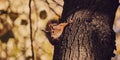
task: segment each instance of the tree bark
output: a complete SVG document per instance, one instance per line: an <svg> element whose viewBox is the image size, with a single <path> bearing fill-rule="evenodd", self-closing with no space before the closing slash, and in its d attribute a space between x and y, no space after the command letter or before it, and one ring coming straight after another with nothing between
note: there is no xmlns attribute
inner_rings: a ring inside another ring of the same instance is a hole
<svg viewBox="0 0 120 60"><path fill-rule="evenodd" d="M114 54L113 55L113 51L115 48L115 34L112 28L114 20L115 13L118 6L118 1L116 0L82 0L64 0L64 4L62 16L60 22L64 22L70 20L70 19L73 20L73 23L69 24L64 30L63 34L60 36L60 40L55 46L54 55L53 60L111 60L111 58Z"/></svg>

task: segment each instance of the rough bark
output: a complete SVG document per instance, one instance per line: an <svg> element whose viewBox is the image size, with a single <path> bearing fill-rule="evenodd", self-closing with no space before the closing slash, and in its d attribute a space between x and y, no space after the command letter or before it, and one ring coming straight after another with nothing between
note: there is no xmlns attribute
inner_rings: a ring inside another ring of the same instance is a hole
<svg viewBox="0 0 120 60"><path fill-rule="evenodd" d="M64 22L70 19L73 20L73 23L68 25L65 29L61 37L60 38L60 42L55 45L54 55L53 60L111 60L111 58L114 54L113 55L113 51L115 48L115 34L113 30L112 29L115 13L118 6L118 1L116 0L83 0L64 0L64 2L63 13L60 21L63 22Z"/></svg>

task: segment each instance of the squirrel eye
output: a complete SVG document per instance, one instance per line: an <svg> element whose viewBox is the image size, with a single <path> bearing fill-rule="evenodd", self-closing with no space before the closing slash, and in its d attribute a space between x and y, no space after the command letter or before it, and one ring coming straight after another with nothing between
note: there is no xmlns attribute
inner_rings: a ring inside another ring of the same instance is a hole
<svg viewBox="0 0 120 60"><path fill-rule="evenodd" d="M50 33L54 33L54 31L53 31Z"/></svg>

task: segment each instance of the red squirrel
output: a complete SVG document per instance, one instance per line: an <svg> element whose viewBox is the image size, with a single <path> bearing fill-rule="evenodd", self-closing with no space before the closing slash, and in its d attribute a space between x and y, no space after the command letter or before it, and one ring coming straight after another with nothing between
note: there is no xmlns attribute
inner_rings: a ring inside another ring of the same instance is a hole
<svg viewBox="0 0 120 60"><path fill-rule="evenodd" d="M65 27L69 24L73 22L72 20L68 20L67 22L59 23L55 22L53 23L49 23L47 26L46 30L41 30L43 31L47 34L46 35L48 38L49 40L49 38L53 40L58 40L58 39L61 35Z"/></svg>

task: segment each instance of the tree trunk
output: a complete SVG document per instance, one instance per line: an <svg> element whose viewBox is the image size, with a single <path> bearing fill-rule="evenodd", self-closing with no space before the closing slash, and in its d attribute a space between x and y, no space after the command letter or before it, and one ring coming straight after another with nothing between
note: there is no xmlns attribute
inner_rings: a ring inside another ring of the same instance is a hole
<svg viewBox="0 0 120 60"><path fill-rule="evenodd" d="M113 51L115 48L115 34L112 28L114 20L115 13L118 6L118 1L116 0L82 0L64 0L63 14L62 15L60 22L64 22L71 19L72 21L73 19L73 23L69 24L64 30L63 34L61 35L60 40L55 46L54 55L53 60L111 60L111 58L114 54L113 55Z"/></svg>

